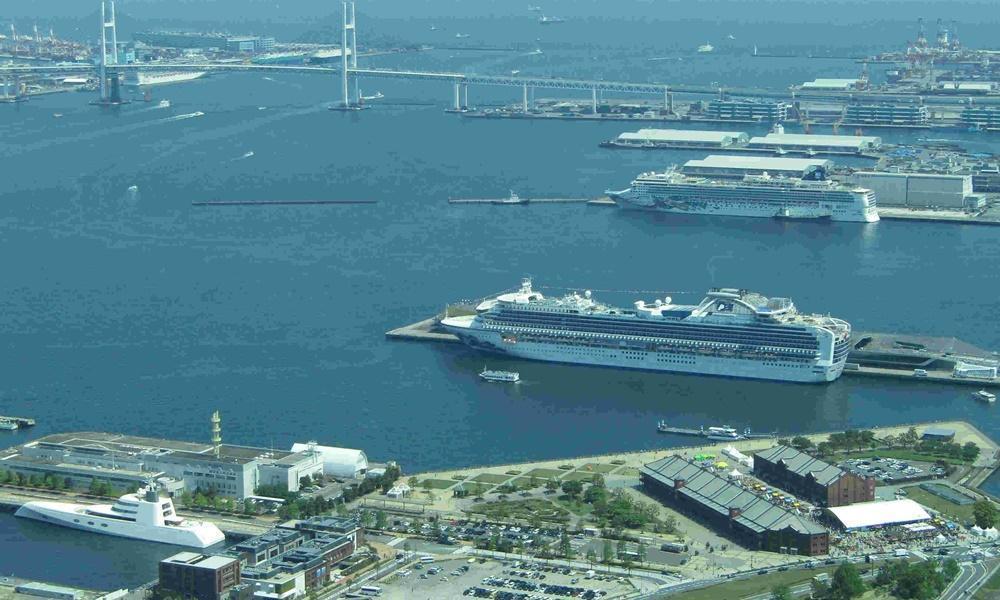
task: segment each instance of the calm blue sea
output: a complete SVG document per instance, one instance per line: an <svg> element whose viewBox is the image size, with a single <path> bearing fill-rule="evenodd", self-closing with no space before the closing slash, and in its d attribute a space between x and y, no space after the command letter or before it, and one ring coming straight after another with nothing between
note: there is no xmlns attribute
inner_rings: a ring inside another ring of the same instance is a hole
<svg viewBox="0 0 1000 600"><path fill-rule="evenodd" d="M85 93L60 94L0 108L0 366L0 413L37 417L38 427L0 438L3 447L59 431L98 430L207 441L211 411L221 410L226 442L286 448L297 440L364 448L374 460L396 459L408 471L659 447L677 441L656 436L653 424L662 417L690 426L722 423L791 433L947 418L967 419L994 435L1000 434L995 409L972 401L966 388L883 380L844 379L826 386L790 385L519 362L476 355L461 347L386 341L384 331L431 315L451 300L476 297L515 285L527 274L541 287L594 289L598 298L617 303L667 294L694 303L709 286L744 287L794 299L802 309L847 318L857 329L952 336L989 349L1000 348L996 297L1000 243L993 228L928 224L821 224L653 215L574 205L517 207L447 205L448 197L593 195L626 185L638 172L699 156L688 152L615 152L596 145L628 128L624 124L466 120L442 112L452 97L449 84L364 81L365 94L382 91L386 99L361 115L329 112L338 90L333 78L302 75L229 74L155 90L154 100L170 99L170 108L139 102L114 110L96 110ZM529 18L497 16L509 39L544 53L445 50L370 59L379 66L707 83L783 86L822 76L853 77L861 67L850 60L753 59L745 54L752 38L806 54L818 38L834 53L851 54L897 42L838 27L831 36L823 24L721 23L709 17L660 25L643 21L630 41L631 13L603 28L592 16L543 30ZM155 561L174 549L63 532L0 514L0 572L95 587L128 586L155 576ZM503 41L498 25L471 19L435 19L443 39L432 39L427 20L385 20L372 25L381 38L443 43L461 30L494 45ZM199 200L372 199L377 205L192 207ZM524 382L518 386L483 385L475 374L485 365L520 370ZM516 101L520 90L472 88L472 104ZM996 152L998 140L947 131L933 134ZM912 34L912 23L896 21L877 25L901 41ZM911 141L922 134L883 132L887 142ZM718 53L697 57L693 47L711 39Z"/></svg>

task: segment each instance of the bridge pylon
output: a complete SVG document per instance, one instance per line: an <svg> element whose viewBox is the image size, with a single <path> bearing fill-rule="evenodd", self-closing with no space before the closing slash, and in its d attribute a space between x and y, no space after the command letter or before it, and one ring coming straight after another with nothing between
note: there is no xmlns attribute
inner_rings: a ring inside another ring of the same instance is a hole
<svg viewBox="0 0 1000 600"><path fill-rule="evenodd" d="M354 99L351 98L350 80L351 70L357 69L357 49L355 3L351 0L342 0L343 10L341 45L341 101L339 105L329 107L334 110L359 110L363 108L360 92L360 87L355 75Z"/></svg>
<svg viewBox="0 0 1000 600"><path fill-rule="evenodd" d="M98 83L99 97L96 104L103 105L113 105L123 103L120 92L120 74L116 71L108 72L108 67L118 66L118 50L116 26L115 4L114 0L101 0L101 19L100 50L98 70L99 84Z"/></svg>

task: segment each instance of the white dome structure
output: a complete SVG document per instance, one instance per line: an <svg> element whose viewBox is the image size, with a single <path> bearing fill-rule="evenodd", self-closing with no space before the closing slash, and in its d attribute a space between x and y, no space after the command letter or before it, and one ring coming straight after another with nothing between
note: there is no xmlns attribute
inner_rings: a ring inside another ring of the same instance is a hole
<svg viewBox="0 0 1000 600"><path fill-rule="evenodd" d="M324 474L344 478L359 478L364 476L368 470L368 460L363 450L332 447L319 445L314 442L294 443L291 449L292 452L300 452L312 450L318 452L322 457Z"/></svg>

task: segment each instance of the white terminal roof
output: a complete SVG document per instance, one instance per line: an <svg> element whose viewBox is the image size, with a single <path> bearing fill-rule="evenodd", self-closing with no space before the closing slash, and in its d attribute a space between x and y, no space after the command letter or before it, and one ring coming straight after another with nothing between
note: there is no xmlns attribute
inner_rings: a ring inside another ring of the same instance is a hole
<svg viewBox="0 0 1000 600"><path fill-rule="evenodd" d="M765 136L751 138L750 144L780 144L792 146L824 146L829 147L836 146L848 148L857 148L864 145L881 144L881 138L874 136L821 135L815 134L770 133Z"/></svg>
<svg viewBox="0 0 1000 600"><path fill-rule="evenodd" d="M636 132L626 132L619 135L619 139L624 140L678 141L711 142L723 143L747 134L740 132L734 132L699 130L652 129L641 129Z"/></svg>
<svg viewBox="0 0 1000 600"><path fill-rule="evenodd" d="M301 452L313 449L321 455L323 460L323 470L325 474L343 477L354 477L357 473L368 470L368 459L363 451L355 449L340 448L304 443L295 443L292 447L292 452Z"/></svg>
<svg viewBox="0 0 1000 600"><path fill-rule="evenodd" d="M773 170L804 170L813 166L819 166L829 168L833 162L825 159L751 156L710 155L703 159L690 160L685 163L685 167L733 168L738 169Z"/></svg>
<svg viewBox="0 0 1000 600"><path fill-rule="evenodd" d="M932 518L923 507L911 499L901 499L890 501L880 501L860 503L847 506L828 508L829 512L847 529L854 529L885 525L916 522L929 520Z"/></svg>
<svg viewBox="0 0 1000 600"><path fill-rule="evenodd" d="M807 88L836 88L845 89L855 85L859 82L857 78L817 78L815 80L803 83L802 87Z"/></svg>

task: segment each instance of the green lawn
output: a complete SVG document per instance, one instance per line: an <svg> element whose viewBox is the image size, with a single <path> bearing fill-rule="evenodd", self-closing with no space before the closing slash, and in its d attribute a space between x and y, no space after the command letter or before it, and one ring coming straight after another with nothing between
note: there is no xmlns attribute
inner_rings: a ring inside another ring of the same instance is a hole
<svg viewBox="0 0 1000 600"><path fill-rule="evenodd" d="M619 465L595 463L588 463L580 468L581 471L590 471L595 473L606 474L611 472L618 468Z"/></svg>
<svg viewBox="0 0 1000 600"><path fill-rule="evenodd" d="M562 479L562 481L577 481L590 482L597 473L590 471L578 470L566 474Z"/></svg>
<svg viewBox="0 0 1000 600"><path fill-rule="evenodd" d="M518 477L510 482L519 490L535 489L544 486L546 480L539 478L534 478L534 486L532 483L532 478L528 477Z"/></svg>
<svg viewBox="0 0 1000 600"><path fill-rule="evenodd" d="M493 474L491 473L482 473L472 478L472 481L494 484L501 484L512 478L508 475Z"/></svg>
<svg viewBox="0 0 1000 600"><path fill-rule="evenodd" d="M945 516L963 523L973 519L973 504L965 505L958 505L924 490L915 485L903 488L907 494L907 498L911 499L936 511L941 513Z"/></svg>
<svg viewBox="0 0 1000 600"><path fill-rule="evenodd" d="M540 479L559 479L564 473L564 471L555 469L537 468L529 471L523 474L525 476L530 477L534 476Z"/></svg>
<svg viewBox="0 0 1000 600"><path fill-rule="evenodd" d="M468 491L471 496L476 496L485 494L491 491L495 487L491 484L486 484L469 481L461 484L464 489Z"/></svg>
<svg viewBox="0 0 1000 600"><path fill-rule="evenodd" d="M998 571L981 587L973 597L973 600L996 600L1000 599L1000 571Z"/></svg>
<svg viewBox="0 0 1000 600"><path fill-rule="evenodd" d="M765 575L754 575L747 579L715 585L671 596L671 600L738 600L746 597L769 592L776 586L783 585L793 586L810 581L815 575L825 572L832 573L837 567L837 565L813 569L803 569L784 571L776 571L772 568L768 569L769 573Z"/></svg>
<svg viewBox="0 0 1000 600"><path fill-rule="evenodd" d="M419 481L418 488L423 489L429 489L441 490L449 488L456 484L456 481L452 480L432 479L426 479Z"/></svg>
<svg viewBox="0 0 1000 600"><path fill-rule="evenodd" d="M570 500L566 495L562 495L555 499L557 505L579 516L586 516L592 513L593 509L592 505L583 502L579 500Z"/></svg>

